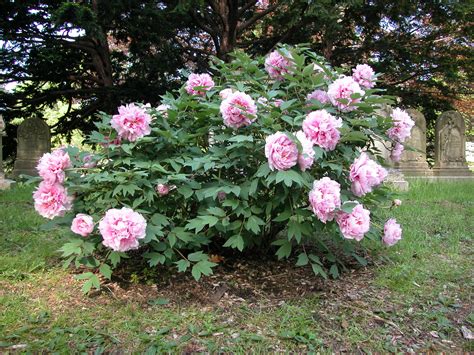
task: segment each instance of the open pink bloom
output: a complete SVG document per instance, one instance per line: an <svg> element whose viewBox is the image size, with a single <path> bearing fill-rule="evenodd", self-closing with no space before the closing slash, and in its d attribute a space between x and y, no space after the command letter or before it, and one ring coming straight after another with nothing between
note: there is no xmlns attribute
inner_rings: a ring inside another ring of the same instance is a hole
<svg viewBox="0 0 474 355"><path fill-rule="evenodd" d="M395 219L392 218L388 220L387 221L384 226L384 234L382 239L385 244L389 246L392 246L398 242L402 237L402 230L400 226Z"/></svg>
<svg viewBox="0 0 474 355"><path fill-rule="evenodd" d="M298 139L302 147L302 151L298 155L298 163L301 170L304 171L312 166L314 161L314 157L315 153L313 149L313 143L308 139L303 131L298 131L295 135Z"/></svg>
<svg viewBox="0 0 474 355"><path fill-rule="evenodd" d="M401 156L404 150L404 146L400 143L396 142L394 146L391 151L390 155L390 159L395 162L399 162L401 158Z"/></svg>
<svg viewBox="0 0 474 355"><path fill-rule="evenodd" d="M219 92L219 96L223 99L225 99L234 92L233 91L233 90L229 88L225 88L227 89L224 89Z"/></svg>
<svg viewBox="0 0 474 355"><path fill-rule="evenodd" d="M359 242L370 229L370 211L364 208L361 204L357 204L350 213L339 211L336 215L336 221L339 226L341 232L346 239L354 239Z"/></svg>
<svg viewBox="0 0 474 355"><path fill-rule="evenodd" d="M323 177L322 179L314 181L312 190L309 193L309 200L314 213L321 222L325 223L334 219L336 208L340 208L341 204L340 195L340 184L328 177Z"/></svg>
<svg viewBox="0 0 474 355"><path fill-rule="evenodd" d="M71 167L71 162L70 158L68 154L65 150L61 149L57 149L51 153L45 153L40 159L36 168L38 172L40 177L42 177L44 181L51 185L57 183L63 183L65 178L65 172L64 170Z"/></svg>
<svg viewBox="0 0 474 355"><path fill-rule="evenodd" d="M94 228L94 224L93 219L92 217L86 214L78 213L75 217L72 222L71 227L72 232L73 232L80 235L84 237L88 236L92 232Z"/></svg>
<svg viewBox="0 0 474 355"><path fill-rule="evenodd" d="M194 73L190 74L186 83L186 90L189 95L197 95L204 96L208 90L212 89L215 85L215 84L210 75L205 73L203 74L197 74Z"/></svg>
<svg viewBox="0 0 474 355"><path fill-rule="evenodd" d="M170 105L166 104L161 104L157 107L157 111L164 117L167 118L168 116L168 111L171 107Z"/></svg>
<svg viewBox="0 0 474 355"><path fill-rule="evenodd" d="M340 138L340 133L338 129L342 126L342 120L333 116L325 110L318 110L309 113L303 122L302 127L307 138L313 143L328 151L334 150Z"/></svg>
<svg viewBox="0 0 474 355"><path fill-rule="evenodd" d="M285 57L276 50L268 55L265 60L265 68L271 78L278 80L282 80L284 79L283 75L289 73L292 66L291 57L289 58Z"/></svg>
<svg viewBox="0 0 474 355"><path fill-rule="evenodd" d="M391 117L393 121L393 126L386 132L389 137L394 140L400 142L404 142L411 134L411 130L415 123L414 122L406 111L402 110L399 108L395 108L392 113Z"/></svg>
<svg viewBox="0 0 474 355"><path fill-rule="evenodd" d="M230 127L236 129L241 127L250 125L253 121L257 112L257 108L253 99L248 95L242 92L236 91L223 100L220 106L220 111L223 117L224 123L227 127Z"/></svg>
<svg viewBox="0 0 474 355"><path fill-rule="evenodd" d="M365 92L361 89L360 85L351 77L347 76L342 76L329 85L327 93L330 100L332 104L342 111L346 112L351 111L356 109L357 107L352 105L360 102L360 98L353 99L350 95L357 94L364 95ZM343 99L347 101L343 103L339 101L339 99Z"/></svg>
<svg viewBox="0 0 474 355"><path fill-rule="evenodd" d="M310 100L314 100L318 101L323 104L328 103L330 100L328 96L326 91L322 90L315 90L307 95L306 97L306 101L310 102Z"/></svg>
<svg viewBox="0 0 474 355"><path fill-rule="evenodd" d="M273 170L275 169L280 170L287 170L297 164L298 158L298 149L296 143L291 140L287 135L281 132L277 132L266 138L265 152L265 156L267 157L270 169Z"/></svg>
<svg viewBox="0 0 474 355"><path fill-rule="evenodd" d="M201 74L192 73L190 74L186 83L186 90L188 94L193 95L197 95L204 96L208 90L212 89L215 85L214 81L210 75L205 73Z"/></svg>
<svg viewBox="0 0 474 355"><path fill-rule="evenodd" d="M164 196L168 194L170 190L170 187L168 185L164 184L158 184L155 189L160 196Z"/></svg>
<svg viewBox="0 0 474 355"><path fill-rule="evenodd" d="M355 196L362 196L372 191L373 187L380 185L386 177L388 173L385 169L374 161L370 159L366 153L362 152L359 158L356 158L350 168L349 179L352 183L351 189Z"/></svg>
<svg viewBox="0 0 474 355"><path fill-rule="evenodd" d="M373 69L369 65L365 64L358 64L354 70L353 68L353 73L352 77L361 87L369 89L375 86L375 73Z"/></svg>
<svg viewBox="0 0 474 355"><path fill-rule="evenodd" d="M151 133L150 125L151 121L151 117L144 108L141 108L133 104L129 104L124 106L120 106L118 109L119 114L113 116L111 122L111 126L117 131L119 138L126 139L132 142Z"/></svg>
<svg viewBox="0 0 474 355"><path fill-rule="evenodd" d="M124 207L120 209L109 209L99 224L99 230L103 238L103 245L110 248L115 251L119 251L123 252L138 248L139 244L138 240L145 238L147 224L145 218L139 213L135 212L129 208Z"/></svg>
<svg viewBox="0 0 474 355"><path fill-rule="evenodd" d="M61 185L57 183L53 184L50 184L43 180L33 194L34 204L35 210L42 216L46 218L51 219L58 216L62 216L72 208L72 198L67 195L67 190Z"/></svg>

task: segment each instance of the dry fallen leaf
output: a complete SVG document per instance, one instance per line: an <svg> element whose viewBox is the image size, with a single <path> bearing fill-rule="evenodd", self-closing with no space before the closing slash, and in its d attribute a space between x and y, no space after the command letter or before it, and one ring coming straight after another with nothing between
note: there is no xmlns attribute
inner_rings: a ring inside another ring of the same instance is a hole
<svg viewBox="0 0 474 355"><path fill-rule="evenodd" d="M464 326L461 327L461 332L464 338L469 340L473 340L474 339L474 335L472 331L466 327Z"/></svg>

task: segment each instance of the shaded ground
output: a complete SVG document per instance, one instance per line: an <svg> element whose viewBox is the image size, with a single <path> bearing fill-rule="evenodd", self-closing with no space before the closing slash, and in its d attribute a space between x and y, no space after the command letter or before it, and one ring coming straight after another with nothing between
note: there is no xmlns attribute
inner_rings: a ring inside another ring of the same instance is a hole
<svg viewBox="0 0 474 355"><path fill-rule="evenodd" d="M353 269L336 281L314 277L310 268L297 268L292 261L280 262L273 260L223 260L212 276L196 282L187 274L165 275L152 270L144 275L132 274L129 280L115 280L106 284L102 291L87 297L81 295L79 282L75 280L72 270L61 270L56 251L62 243L60 231L44 233L38 230L41 220L31 212L28 191L0 195L0 333L0 351L32 351L45 350L65 352L69 350L94 352L109 351L187 352L206 351L248 352L321 350L330 352L405 351L474 351L468 332L474 330L472 255L472 232L474 228L474 184L419 185L414 187L395 214L404 227L404 240L392 249L381 248L373 253L369 267Z"/></svg>

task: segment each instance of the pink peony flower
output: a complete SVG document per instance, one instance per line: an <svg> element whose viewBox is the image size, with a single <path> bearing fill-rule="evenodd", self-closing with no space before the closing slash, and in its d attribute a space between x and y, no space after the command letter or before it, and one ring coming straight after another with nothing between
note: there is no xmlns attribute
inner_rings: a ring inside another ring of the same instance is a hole
<svg viewBox="0 0 474 355"><path fill-rule="evenodd" d="M275 169L280 170L287 170L297 164L298 158L298 149L296 144L285 134L281 132L277 132L266 138L265 152L265 156L267 157L270 169L273 170Z"/></svg>
<svg viewBox="0 0 474 355"><path fill-rule="evenodd" d="M315 90L307 95L306 97L306 101L310 102L310 100L314 100L318 101L323 104L325 104L329 102L330 100L328 96L326 91L320 90Z"/></svg>
<svg viewBox="0 0 474 355"><path fill-rule="evenodd" d="M230 127L236 129L241 127L250 125L253 121L257 112L257 108L253 99L248 95L242 92L236 91L238 92L233 93L223 100L220 106L220 111L223 117L224 123L227 127Z"/></svg>
<svg viewBox="0 0 474 355"><path fill-rule="evenodd" d="M186 90L189 95L199 95L204 96L208 90L212 89L216 85L209 74L196 74L194 73L190 74L186 83Z"/></svg>
<svg viewBox="0 0 474 355"><path fill-rule="evenodd" d="M219 96L223 99L225 99L234 92L233 91L233 90L229 88L225 88L227 89L224 89L219 92Z"/></svg>
<svg viewBox="0 0 474 355"><path fill-rule="evenodd" d="M388 173L385 169L374 161L370 159L366 153L362 152L359 158L356 158L350 168L350 172L349 179L352 183L351 189L354 194L359 197L371 192L373 187L380 185L386 177Z"/></svg>
<svg viewBox="0 0 474 355"><path fill-rule="evenodd" d="M265 68L269 75L273 79L280 80L284 79L283 75L289 73L292 66L291 55L285 57L276 50L268 55L265 60Z"/></svg>
<svg viewBox="0 0 474 355"><path fill-rule="evenodd" d="M332 221L335 215L335 210L341 206L340 193L340 184L333 180L327 177L323 177L322 179L314 181L312 190L309 193L309 200L314 213L324 224L328 221Z"/></svg>
<svg viewBox="0 0 474 355"><path fill-rule="evenodd" d="M370 211L363 208L362 204L357 204L350 213L339 211L336 215L336 221L340 228L341 232L346 239L354 239L359 242L370 229Z"/></svg>
<svg viewBox="0 0 474 355"><path fill-rule="evenodd" d="M313 144L306 136L303 131L298 131L295 135L301 144L302 150L298 155L298 163L301 170L304 171L312 166L314 161L314 157L315 153L313 149Z"/></svg>
<svg viewBox="0 0 474 355"><path fill-rule="evenodd" d="M398 207L399 206L403 203L402 202L400 199L394 199L393 201L393 205Z"/></svg>
<svg viewBox="0 0 474 355"><path fill-rule="evenodd" d="M400 226L395 219L392 218L388 220L387 221L384 226L384 234L382 239L385 244L389 246L393 246L394 245L402 238L402 230Z"/></svg>
<svg viewBox="0 0 474 355"><path fill-rule="evenodd" d="M162 184L158 184L155 189L157 193L161 196L163 196L167 195L170 191L170 187L168 185Z"/></svg>
<svg viewBox="0 0 474 355"><path fill-rule="evenodd" d="M167 118L168 116L168 111L171 107L170 105L166 104L161 104L157 107L157 111L164 117Z"/></svg>
<svg viewBox="0 0 474 355"><path fill-rule="evenodd" d="M135 212L129 208L124 207L120 209L109 209L99 224L99 230L103 238L103 245L110 248L115 251L119 251L123 252L138 248L139 244L138 240L145 238L147 224L145 218L139 213Z"/></svg>
<svg viewBox="0 0 474 355"><path fill-rule="evenodd" d="M150 125L151 121L151 117L144 108L141 108L133 104L129 104L124 106L120 106L118 109L119 114L112 116L111 125L117 132L119 137L128 140L132 142L137 140L137 139L150 134L151 130Z"/></svg>
<svg viewBox="0 0 474 355"><path fill-rule="evenodd" d="M332 104L342 111L346 112L351 111L356 109L357 107L352 105L360 102L360 98L355 99L351 98L351 95L356 94L364 95L365 92L361 89L359 84L351 77L347 76L342 76L329 85L327 93L330 100ZM349 101L347 103L343 103L338 101L340 99L344 99Z"/></svg>
<svg viewBox="0 0 474 355"><path fill-rule="evenodd" d="M304 132L309 140L313 143L328 151L334 150L340 138L340 133L338 129L342 126L342 120L339 118L337 119L325 110L317 110L309 113L303 122L302 127Z"/></svg>
<svg viewBox="0 0 474 355"><path fill-rule="evenodd" d="M71 227L72 232L73 232L80 235L84 237L86 237L92 232L94 228L94 224L93 219L92 217L86 214L78 213L75 217L72 222Z"/></svg>
<svg viewBox="0 0 474 355"><path fill-rule="evenodd" d="M38 171L40 177L42 177L45 182L51 185L57 183L63 183L65 178L65 172L64 170L71 167L71 161L69 156L67 152L63 149L58 149L50 153L45 153L40 159L36 168Z"/></svg>
<svg viewBox="0 0 474 355"><path fill-rule="evenodd" d="M374 71L369 65L365 64L358 64L354 70L353 68L353 73L352 77L361 87L369 89L375 86L375 73Z"/></svg>
<svg viewBox="0 0 474 355"><path fill-rule="evenodd" d="M72 198L67 195L67 190L61 185L57 183L53 184L50 184L43 180L33 194L34 204L35 210L42 216L49 219L59 216L63 216L65 212L70 210L72 206Z"/></svg>
<svg viewBox="0 0 474 355"><path fill-rule="evenodd" d="M394 146L391 151L390 155L390 159L395 162L399 162L401 158L401 156L404 150L404 146L400 143L396 142Z"/></svg>
<svg viewBox="0 0 474 355"><path fill-rule="evenodd" d="M280 99L276 99L271 103L276 107L280 107L284 102L284 100Z"/></svg>
<svg viewBox="0 0 474 355"><path fill-rule="evenodd" d="M394 140L400 142L404 142L411 134L411 130L415 123L414 122L406 111L402 110L399 108L395 108L392 113L391 117L393 121L393 126L386 132L389 137Z"/></svg>

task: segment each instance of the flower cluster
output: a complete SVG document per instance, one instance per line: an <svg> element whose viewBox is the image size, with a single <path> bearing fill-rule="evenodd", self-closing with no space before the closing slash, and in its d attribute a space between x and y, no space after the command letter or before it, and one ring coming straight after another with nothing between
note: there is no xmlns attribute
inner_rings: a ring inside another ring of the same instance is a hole
<svg viewBox="0 0 474 355"><path fill-rule="evenodd" d="M353 68L353 73L352 78L362 87L368 89L373 88L375 85L375 73L374 71L369 65L365 64L358 64L354 70Z"/></svg>
<svg viewBox="0 0 474 355"><path fill-rule="evenodd" d="M386 177L388 173L385 169L374 161L370 159L366 153L362 152L359 158L355 159L354 163L351 165L349 179L352 183L351 189L355 196L361 197L372 191L373 187L380 185Z"/></svg>
<svg viewBox="0 0 474 355"><path fill-rule="evenodd" d="M357 109L357 106L354 106L354 104L358 103L362 100L360 98L366 93L362 90L360 86L352 77L348 76L342 76L329 85L328 88L327 94L331 103L340 110L344 112L348 112ZM356 94L358 94L361 97L356 98L351 97Z"/></svg>
<svg viewBox="0 0 474 355"><path fill-rule="evenodd" d="M317 110L309 113L303 122L302 127L307 138L314 144L328 151L334 150L340 138L340 133L338 129L342 126L342 120L335 117L325 110Z"/></svg>
<svg viewBox="0 0 474 355"><path fill-rule="evenodd" d="M314 213L319 219L321 222L325 223L328 221L332 221L335 215L336 211L341 206L340 191L340 184L337 182L327 177L323 177L322 179L314 181L312 190L309 193L309 198L310 204Z"/></svg>
<svg viewBox="0 0 474 355"><path fill-rule="evenodd" d="M194 95L205 96L206 92L212 89L215 85L215 84L212 78L209 74L198 74L192 73L188 78L186 85L186 92L190 95Z"/></svg>
<svg viewBox="0 0 474 355"><path fill-rule="evenodd" d="M118 107L119 114L113 115L111 122L111 126L117 131L118 136L122 139L126 139L133 142L142 137L148 135L151 131L150 124L152 119L145 109L132 104L131 104Z"/></svg>
<svg viewBox="0 0 474 355"><path fill-rule="evenodd" d="M65 169L71 168L71 161L67 152L63 149L58 149L50 153L45 153L40 159L38 163L37 168L39 175L43 180L35 191L33 195L35 210L42 216L49 219L59 216L63 216L71 207L72 198L67 194L67 190L63 185L65 178Z"/></svg>
<svg viewBox="0 0 474 355"><path fill-rule="evenodd" d="M233 93L226 93L226 98L222 102L220 106L220 111L223 117L224 123L227 127L230 127L236 129L241 127L250 125L253 121L257 112L257 108L253 99L248 95L242 92L237 91Z"/></svg>
<svg viewBox="0 0 474 355"><path fill-rule="evenodd" d="M99 223L99 230L103 238L103 245L110 248L115 251L125 252L126 251L139 248L139 239L143 239L145 237L147 224L145 218L140 213L136 212L129 208L124 207L120 209L109 209L106 213L104 217Z"/></svg>
<svg viewBox="0 0 474 355"><path fill-rule="evenodd" d="M284 75L290 73L292 65L291 59L292 59L290 55L287 57L284 56L277 51L273 51L267 57L265 61L265 68L271 78L278 80L284 80Z"/></svg>
<svg viewBox="0 0 474 355"><path fill-rule="evenodd" d="M296 165L298 160L298 148L295 142L294 142L285 134L281 132L276 132L266 138L265 151L265 156L267 157L270 169L273 170L275 169L280 170L287 170Z"/></svg>

